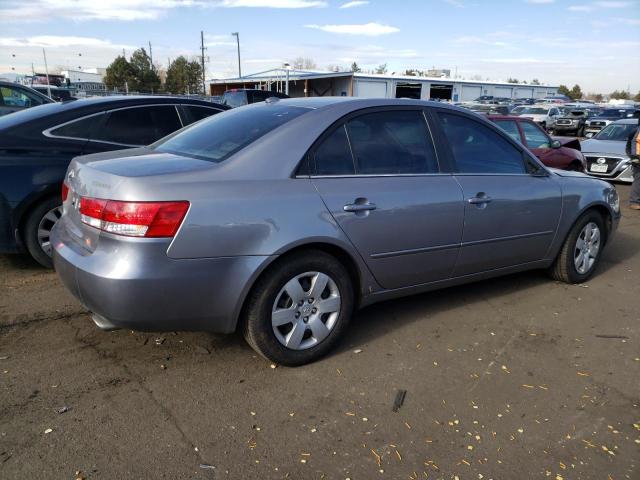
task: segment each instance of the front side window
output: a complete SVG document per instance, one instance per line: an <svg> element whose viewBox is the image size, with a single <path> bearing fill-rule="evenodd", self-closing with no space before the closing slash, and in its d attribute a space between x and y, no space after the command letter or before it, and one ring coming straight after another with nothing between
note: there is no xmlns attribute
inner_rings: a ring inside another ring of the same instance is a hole
<svg viewBox="0 0 640 480"><path fill-rule="evenodd" d="M111 111L102 128L92 136L92 140L96 140L127 145L141 146L150 144L175 131L182 127L175 107L171 105L136 107Z"/></svg>
<svg viewBox="0 0 640 480"><path fill-rule="evenodd" d="M496 120L495 123L511 137L516 141L521 142L520 132L519 132L516 121L510 120Z"/></svg>
<svg viewBox="0 0 640 480"><path fill-rule="evenodd" d="M157 143L152 147L157 151L189 156L219 163L278 127L309 111L307 108L274 104L258 105L259 106L229 110L204 120L193 126L178 133L170 138Z"/></svg>
<svg viewBox="0 0 640 480"><path fill-rule="evenodd" d="M391 174L415 174L438 173L438 165L433 144L422 112L417 110L406 111L389 111L366 114L357 117L347 122L347 129L355 161L357 173L362 175Z"/></svg>
<svg viewBox="0 0 640 480"><path fill-rule="evenodd" d="M480 122L464 116L440 112L438 115L441 121L442 127L450 147L456 163L456 171L460 173L483 174L524 174L525 170L521 152L499 134Z"/></svg>
<svg viewBox="0 0 640 480"><path fill-rule="evenodd" d="M527 122L522 122L521 126L525 139L526 145L530 148L550 148L550 140L548 136L543 132L541 128L534 124Z"/></svg>

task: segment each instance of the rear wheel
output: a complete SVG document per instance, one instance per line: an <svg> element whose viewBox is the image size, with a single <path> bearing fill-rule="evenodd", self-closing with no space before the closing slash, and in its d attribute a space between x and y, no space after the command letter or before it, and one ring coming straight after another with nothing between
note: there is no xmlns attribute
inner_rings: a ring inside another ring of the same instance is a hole
<svg viewBox="0 0 640 480"><path fill-rule="evenodd" d="M52 268L53 266L51 257L52 253L52 247L50 239L51 230L62 214L62 206L59 198L55 197L51 197L40 203L31 211L26 220L24 225L23 234L25 246L32 257L43 266L47 268Z"/></svg>
<svg viewBox="0 0 640 480"><path fill-rule="evenodd" d="M297 253L282 258L259 279L247 300L243 322L243 334L248 343L259 353L272 362L288 366L299 366L319 359L335 346L348 324L353 308L354 298L352 282L346 269L332 256L324 252L315 250Z"/></svg>
<svg viewBox="0 0 640 480"><path fill-rule="evenodd" d="M600 259L606 238L603 218L597 211L588 211L573 226L559 254L550 270L551 275L554 279L568 283L582 283L589 279L593 274Z"/></svg>

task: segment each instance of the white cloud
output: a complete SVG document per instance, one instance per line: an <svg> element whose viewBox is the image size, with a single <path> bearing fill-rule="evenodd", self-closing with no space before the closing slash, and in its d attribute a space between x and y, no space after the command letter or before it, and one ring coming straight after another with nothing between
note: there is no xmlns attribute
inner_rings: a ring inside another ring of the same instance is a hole
<svg viewBox="0 0 640 480"><path fill-rule="evenodd" d="M588 5L572 5L574 6L569 6L568 9L569 11L578 12L591 12L593 9L593 7Z"/></svg>
<svg viewBox="0 0 640 480"><path fill-rule="evenodd" d="M135 48L127 45L120 45L114 44L107 40L89 37L65 36L41 35L43 36L34 36L25 38L5 37L0 37L0 46L5 47L42 47L47 48L70 47L98 47L121 50L122 48L129 49Z"/></svg>
<svg viewBox="0 0 640 480"><path fill-rule="evenodd" d="M593 4L599 7L606 8L626 8L634 5L634 2L626 1L597 1Z"/></svg>
<svg viewBox="0 0 640 480"><path fill-rule="evenodd" d="M526 0L527 3L536 4L548 4L555 3L555 0Z"/></svg>
<svg viewBox="0 0 640 480"><path fill-rule="evenodd" d="M369 1L363 0L353 0L355 1L350 1L340 6L339 9L344 9L357 7L362 6L369 4Z"/></svg>
<svg viewBox="0 0 640 480"><path fill-rule="evenodd" d="M305 0L223 0L217 4L223 7L234 8L241 7L264 8L293 9L323 7L327 6L327 1Z"/></svg>
<svg viewBox="0 0 640 480"><path fill-rule="evenodd" d="M365 24L361 24L325 25L314 25L316 24L304 25L308 28L320 30L331 33L351 35L376 36L394 33L399 31L398 28L373 22Z"/></svg>
<svg viewBox="0 0 640 480"><path fill-rule="evenodd" d="M461 1L457 0L442 0L446 3L457 8L464 8L464 4Z"/></svg>
<svg viewBox="0 0 640 480"><path fill-rule="evenodd" d="M544 60L535 58L491 58L487 59L480 59L481 62L488 63L513 64L562 64L563 62L559 60L555 60L547 59Z"/></svg>
<svg viewBox="0 0 640 480"><path fill-rule="evenodd" d="M511 46L509 43L500 41L489 40L485 38L478 36L463 36L455 39L454 42L458 44L469 45L486 45L500 47L506 47Z"/></svg>
<svg viewBox="0 0 640 480"><path fill-rule="evenodd" d="M627 8L636 5L636 2L630 1L606 1L596 1L589 4L573 5L568 7L568 10L574 12L591 12L597 9L618 9Z"/></svg>

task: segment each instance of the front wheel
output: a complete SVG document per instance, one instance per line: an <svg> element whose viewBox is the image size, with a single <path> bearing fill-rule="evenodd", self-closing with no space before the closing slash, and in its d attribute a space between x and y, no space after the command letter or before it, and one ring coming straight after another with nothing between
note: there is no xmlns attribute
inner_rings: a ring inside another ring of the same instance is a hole
<svg viewBox="0 0 640 480"><path fill-rule="evenodd" d="M322 251L310 250L283 257L258 280L247 300L243 321L243 334L250 346L264 357L277 364L288 366L298 366L315 361L332 349L339 340L347 326L352 313L354 301L353 285L345 267L332 256Z"/></svg>
<svg viewBox="0 0 640 480"><path fill-rule="evenodd" d="M38 204L29 214L25 222L23 231L24 239L24 243L29 253L38 263L47 268L53 268L52 259L52 246L50 240L50 234L53 227L62 215L62 206L59 197L50 197L50 198Z"/></svg>
<svg viewBox="0 0 640 480"><path fill-rule="evenodd" d="M605 241L604 221L601 215L593 210L586 213L575 223L565 241L560 252L550 270L550 274L554 279L568 283L581 283L587 281L593 274L600 259Z"/></svg>

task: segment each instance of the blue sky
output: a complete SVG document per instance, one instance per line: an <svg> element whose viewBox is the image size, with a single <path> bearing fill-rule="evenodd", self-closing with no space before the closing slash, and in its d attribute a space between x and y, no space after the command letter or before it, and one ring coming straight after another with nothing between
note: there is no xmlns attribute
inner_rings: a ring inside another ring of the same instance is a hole
<svg viewBox="0 0 640 480"><path fill-rule="evenodd" d="M124 48L128 55L137 47L152 43L155 62L166 65L167 59L182 55L199 55L200 29L206 33L208 77L225 77L237 74L235 40L229 32L240 31L244 74L276 67L299 56L313 58L319 70L331 65L347 66L355 60L364 69L387 63L390 72L401 72L408 68L449 68L461 77L503 80L512 77L529 81L534 78L550 84L580 84L585 91L606 92L629 87L634 94L640 90L640 0L495 0L385 0L100 0L0 0L0 72L29 73L33 61L37 70L43 70L42 47L46 48L50 67L105 67Z"/></svg>

